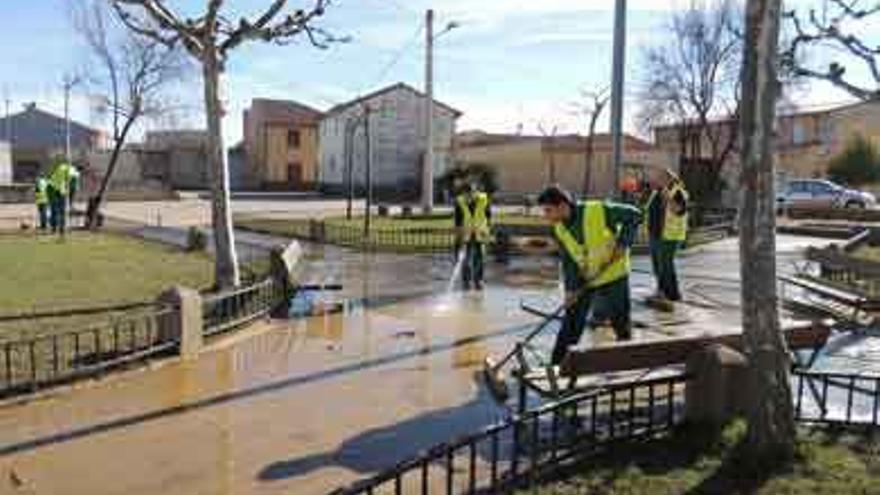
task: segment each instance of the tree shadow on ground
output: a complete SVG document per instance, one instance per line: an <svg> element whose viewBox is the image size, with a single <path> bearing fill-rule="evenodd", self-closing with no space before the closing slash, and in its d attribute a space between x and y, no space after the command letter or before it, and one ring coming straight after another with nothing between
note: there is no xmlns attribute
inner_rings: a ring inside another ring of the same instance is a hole
<svg viewBox="0 0 880 495"><path fill-rule="evenodd" d="M365 475L387 469L436 445L476 431L506 418L507 412L495 403L482 387L478 387L479 393L468 402L455 407L427 412L391 425L370 429L344 441L334 450L276 462L266 466L258 473L257 478L265 482L296 478L327 467L340 467Z"/></svg>

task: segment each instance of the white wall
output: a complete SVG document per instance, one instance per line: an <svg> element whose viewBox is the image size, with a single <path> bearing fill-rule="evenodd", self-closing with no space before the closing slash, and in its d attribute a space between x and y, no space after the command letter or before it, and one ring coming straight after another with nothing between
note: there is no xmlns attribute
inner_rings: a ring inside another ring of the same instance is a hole
<svg viewBox="0 0 880 495"><path fill-rule="evenodd" d="M426 133L424 122L424 100L417 94L402 87L374 98L368 102L373 110L370 120L371 149L373 169L373 184L379 187L418 187ZM320 124L319 181L322 185L341 186L346 183L345 122L353 122L361 117L362 108L359 104L327 116ZM455 131L455 117L450 111L436 104L434 108L435 152L434 174L439 177L450 165L452 141ZM356 184L363 184L365 175L365 151L364 128L362 122L354 131L353 148L353 178Z"/></svg>
<svg viewBox="0 0 880 495"><path fill-rule="evenodd" d="M12 171L12 163L11 148L8 142L0 142L0 185L8 185L12 183L13 176Z"/></svg>

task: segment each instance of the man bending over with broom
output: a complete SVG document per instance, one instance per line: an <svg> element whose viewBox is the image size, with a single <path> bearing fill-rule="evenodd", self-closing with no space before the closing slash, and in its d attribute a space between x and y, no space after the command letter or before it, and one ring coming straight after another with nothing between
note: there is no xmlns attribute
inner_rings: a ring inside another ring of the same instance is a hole
<svg viewBox="0 0 880 495"><path fill-rule="evenodd" d="M561 328L552 353L552 365L559 365L570 347L577 344L583 333L591 307L593 311L592 322L610 320L617 340L629 340L631 336L629 277L630 268L629 251L635 239L642 216L640 210L633 206L609 201L591 200L576 203L568 192L558 186L549 186L537 198L545 219L553 223L554 234L560 247L566 302L566 308Z"/></svg>

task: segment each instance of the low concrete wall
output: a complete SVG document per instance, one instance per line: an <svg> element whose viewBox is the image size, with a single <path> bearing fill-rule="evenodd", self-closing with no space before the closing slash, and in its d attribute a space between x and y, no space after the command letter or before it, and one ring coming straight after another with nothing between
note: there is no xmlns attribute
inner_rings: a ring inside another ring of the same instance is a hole
<svg viewBox="0 0 880 495"><path fill-rule="evenodd" d="M8 185L0 185L0 204L17 203L32 203L34 200L34 195L33 186L28 184L10 184Z"/></svg>
<svg viewBox="0 0 880 495"><path fill-rule="evenodd" d="M302 249L298 241L293 240L286 247L273 249L270 255L271 267L272 276L283 290L288 296L283 298L283 304L279 305L274 314L280 317L286 317L290 309L290 295L295 289L296 274L298 270L299 264L302 259Z"/></svg>

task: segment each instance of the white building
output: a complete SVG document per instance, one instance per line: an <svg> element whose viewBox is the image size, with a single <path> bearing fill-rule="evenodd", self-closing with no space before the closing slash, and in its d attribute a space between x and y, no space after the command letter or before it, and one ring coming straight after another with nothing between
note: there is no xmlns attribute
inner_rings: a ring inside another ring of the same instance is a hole
<svg viewBox="0 0 880 495"><path fill-rule="evenodd" d="M13 176L12 171L12 157L10 144L4 141L0 141L0 185L8 185L12 183Z"/></svg>
<svg viewBox="0 0 880 495"><path fill-rule="evenodd" d="M369 141L372 160L371 172L374 195L377 199L396 200L414 199L420 197L421 173L426 142L425 115L426 99L424 94L405 84L398 83L347 103L338 105L327 111L320 124L318 181L323 191L340 193L348 188L348 157L351 161L351 178L355 188L362 192L366 183L366 163L365 114L369 114ZM455 133L455 123L461 112L439 102L434 103L434 177L440 177L452 163L452 144Z"/></svg>

